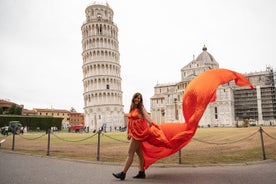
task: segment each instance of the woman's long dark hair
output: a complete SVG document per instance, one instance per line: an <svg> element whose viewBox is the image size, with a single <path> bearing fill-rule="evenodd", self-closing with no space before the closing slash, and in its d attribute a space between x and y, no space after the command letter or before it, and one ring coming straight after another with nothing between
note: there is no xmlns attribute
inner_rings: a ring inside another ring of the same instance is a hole
<svg viewBox="0 0 276 184"><path fill-rule="evenodd" d="M144 116L142 108L143 108L143 98L141 93L138 92L133 95L130 107L130 111L128 112L130 112L135 108L137 108L139 112L142 116ZM138 103L137 106L134 104L134 99L138 97L139 95L141 98L139 105Z"/></svg>

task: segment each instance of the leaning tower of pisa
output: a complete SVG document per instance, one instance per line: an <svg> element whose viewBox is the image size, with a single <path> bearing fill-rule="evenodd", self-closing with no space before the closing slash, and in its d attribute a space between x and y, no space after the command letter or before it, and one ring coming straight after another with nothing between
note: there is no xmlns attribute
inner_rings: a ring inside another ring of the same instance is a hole
<svg viewBox="0 0 276 184"><path fill-rule="evenodd" d="M121 72L118 38L118 29L116 25L113 21L113 10L107 5L97 3L89 6L85 9L86 19L81 28L82 32L82 46L83 50L82 55L83 59L83 63L82 67L83 71L83 84L84 90L83 94L84 100L84 115L85 125L89 131L98 130L102 128L105 131L114 131L114 130L124 126L124 115L122 101L122 96L120 70Z"/></svg>

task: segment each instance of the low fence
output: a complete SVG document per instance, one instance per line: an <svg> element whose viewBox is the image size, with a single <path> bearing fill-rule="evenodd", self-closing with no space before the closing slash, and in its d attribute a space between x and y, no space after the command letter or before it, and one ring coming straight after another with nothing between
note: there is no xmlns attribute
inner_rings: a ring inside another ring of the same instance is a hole
<svg viewBox="0 0 276 184"><path fill-rule="evenodd" d="M61 134L53 132L52 133L50 129L48 131L43 134L37 136L33 138L28 138L27 136L21 135L12 134L7 136L4 136L0 135L0 147L1 149L1 144L5 144L5 142L8 137L8 136L12 136L12 144L11 148L14 152L16 145L16 137L18 136L23 139L28 141L32 141L40 139L43 137L47 136L47 146L46 155L50 157L51 151L51 137L55 137L57 139L61 141L68 142L80 142L85 141L91 139L96 139L97 144L96 159L98 161L100 161L101 151L101 137L104 136L109 139L122 143L129 143L129 141L122 140L111 136L106 133L99 131L93 134L81 139L77 140L73 140L65 139L60 136ZM232 144L248 140L254 136L258 135L259 133L259 139L260 147L262 155L262 159L265 160L267 159L266 150L264 139L264 136L274 141L276 141L276 137L274 137L268 133L261 127L258 130L248 135L237 140L230 140L223 142L215 142L207 141L200 139L194 137L192 142L195 141L203 144L218 145L225 145ZM182 165L182 154L181 149L178 153L178 163Z"/></svg>

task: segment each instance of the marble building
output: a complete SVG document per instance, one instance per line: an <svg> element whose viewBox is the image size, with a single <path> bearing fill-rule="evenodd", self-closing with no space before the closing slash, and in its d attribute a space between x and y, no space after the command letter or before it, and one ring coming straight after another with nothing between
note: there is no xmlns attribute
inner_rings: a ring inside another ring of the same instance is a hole
<svg viewBox="0 0 276 184"><path fill-rule="evenodd" d="M251 90L248 88L236 86L233 81L223 85L219 86L216 93L217 97L216 101L209 104L204 114L199 123L199 126L204 127L233 127L242 124L245 119L256 122L257 125L269 125L276 124L276 90L275 86L276 80L276 72L271 67L267 67L265 71L248 73L244 74L254 86L256 90ZM189 82L198 75L203 72L215 68L219 68L219 64L211 54L207 52L207 48L205 45L200 54L185 66L181 70L181 81L179 82L167 84L157 84L154 88L154 94L151 98L151 115L154 121L158 123L171 122L185 122L182 113L182 97Z"/></svg>
<svg viewBox="0 0 276 184"><path fill-rule="evenodd" d="M83 71L83 87L84 89L83 93L84 103L84 117L85 125L90 130L96 131L100 129L110 131L124 126L124 113L122 99L121 80L121 73L120 58L118 36L118 27L113 21L113 17L114 13L110 6L106 4L95 3L89 6L85 9L86 19L81 28L82 34L82 45L83 53L82 51L83 63L82 67Z"/></svg>

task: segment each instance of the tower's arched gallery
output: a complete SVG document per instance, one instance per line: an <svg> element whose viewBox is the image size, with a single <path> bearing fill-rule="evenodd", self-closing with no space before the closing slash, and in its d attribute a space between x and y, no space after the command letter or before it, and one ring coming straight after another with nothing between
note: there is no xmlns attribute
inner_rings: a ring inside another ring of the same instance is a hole
<svg viewBox="0 0 276 184"><path fill-rule="evenodd" d="M84 90L83 94L84 100L84 113L85 127L91 131L100 129L110 131L124 127L124 113L122 101L121 78L121 71L118 38L118 29L116 25L113 21L113 10L108 5L94 4L89 6L85 9L86 19L81 28L82 34L82 45L83 53L82 51L83 63L82 67L83 71L83 86Z"/></svg>

